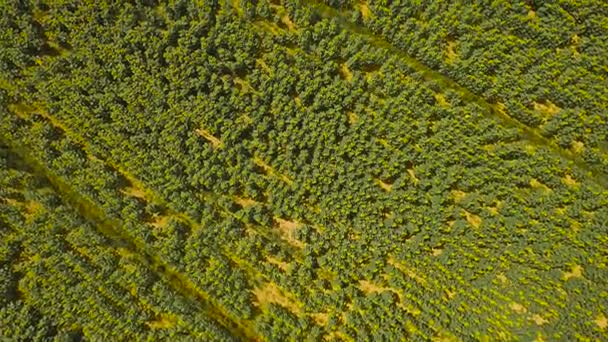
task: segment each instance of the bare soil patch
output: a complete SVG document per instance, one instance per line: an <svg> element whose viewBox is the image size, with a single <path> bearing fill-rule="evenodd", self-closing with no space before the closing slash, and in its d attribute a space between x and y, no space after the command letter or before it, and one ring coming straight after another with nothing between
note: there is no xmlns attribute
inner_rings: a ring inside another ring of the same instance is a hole
<svg viewBox="0 0 608 342"><path fill-rule="evenodd" d="M285 295L280 288L273 283L268 282L263 284L252 291L256 299L253 304L259 306L264 306L272 303L277 304L285 308L291 312L297 315L301 312L300 305L294 300Z"/></svg>
<svg viewBox="0 0 608 342"><path fill-rule="evenodd" d="M295 221L291 221L276 217L274 218L275 224L275 228L277 228L282 237L289 243L294 246L299 248L303 248L304 244L300 241L295 238L295 231L303 225L300 223Z"/></svg>
<svg viewBox="0 0 608 342"><path fill-rule="evenodd" d="M236 196L234 199L234 202L244 208L250 207L260 203L252 199L240 197Z"/></svg>
<svg viewBox="0 0 608 342"><path fill-rule="evenodd" d="M207 140L213 147L217 149L223 147L223 143L221 140L214 136L208 131L204 129L200 128L195 130L196 133L200 136Z"/></svg>

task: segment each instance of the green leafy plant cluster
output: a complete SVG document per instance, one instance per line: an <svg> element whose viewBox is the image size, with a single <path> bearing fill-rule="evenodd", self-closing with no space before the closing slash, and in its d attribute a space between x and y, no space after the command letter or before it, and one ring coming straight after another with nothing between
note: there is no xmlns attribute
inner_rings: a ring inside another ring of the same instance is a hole
<svg viewBox="0 0 608 342"><path fill-rule="evenodd" d="M509 5L507 1L471 6L459 3L445 11L432 3L376 2L242 1L126 1L122 2L28 1L2 3L0 54L0 167L1 287L0 334L9 338L28 340L411 340L600 340L606 338L608 323L607 263L608 180L602 147L606 137L602 81L602 14L577 4ZM562 86L539 80L563 71L579 75L576 82ZM580 59L554 59L555 65L542 67L555 47ZM560 26L557 22L566 9L588 19ZM576 33L586 48L562 47L560 42ZM556 112L551 118L537 119L542 111ZM574 94L589 92L592 101Z"/></svg>

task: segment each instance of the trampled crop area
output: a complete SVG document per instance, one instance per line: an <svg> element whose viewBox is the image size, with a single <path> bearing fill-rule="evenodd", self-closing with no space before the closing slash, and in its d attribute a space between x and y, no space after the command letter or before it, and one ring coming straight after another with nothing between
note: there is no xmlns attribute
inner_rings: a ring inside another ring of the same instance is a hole
<svg viewBox="0 0 608 342"><path fill-rule="evenodd" d="M474 340L597 341L608 339L608 7L604 1L412 1L312 0L204 1L7 1L0 3L0 338L18 341L466 341Z"/></svg>

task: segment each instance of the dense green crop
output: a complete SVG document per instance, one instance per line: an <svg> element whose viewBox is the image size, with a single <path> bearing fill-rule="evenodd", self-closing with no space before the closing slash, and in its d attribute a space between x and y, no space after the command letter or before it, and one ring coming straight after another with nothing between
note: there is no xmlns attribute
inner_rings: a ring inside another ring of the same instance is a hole
<svg viewBox="0 0 608 342"><path fill-rule="evenodd" d="M0 336L15 340L349 340L600 340L608 338L608 197L606 43L606 5L599 1L458 2L448 7L432 1L230 1L101 1L0 1L0 292Z"/></svg>

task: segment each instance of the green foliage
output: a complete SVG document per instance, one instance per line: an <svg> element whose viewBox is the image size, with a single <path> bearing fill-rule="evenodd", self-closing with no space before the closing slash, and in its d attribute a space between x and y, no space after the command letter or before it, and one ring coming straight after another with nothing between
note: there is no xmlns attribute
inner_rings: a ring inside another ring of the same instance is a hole
<svg viewBox="0 0 608 342"><path fill-rule="evenodd" d="M455 3L412 1L265 1L139 2L19 1L0 5L0 142L0 313L2 337L19 340L343 340L520 339L570 340L606 338L606 224L608 217L605 67L606 6L598 1Z"/></svg>

